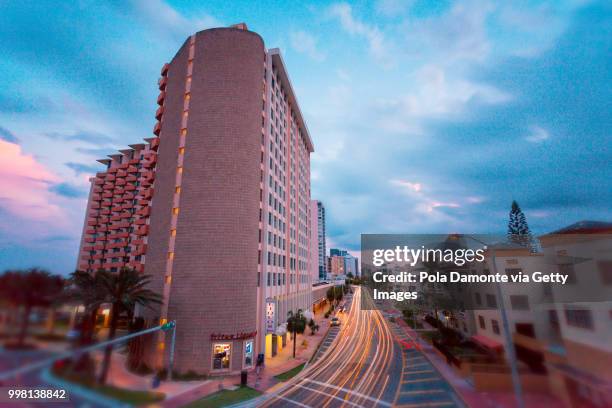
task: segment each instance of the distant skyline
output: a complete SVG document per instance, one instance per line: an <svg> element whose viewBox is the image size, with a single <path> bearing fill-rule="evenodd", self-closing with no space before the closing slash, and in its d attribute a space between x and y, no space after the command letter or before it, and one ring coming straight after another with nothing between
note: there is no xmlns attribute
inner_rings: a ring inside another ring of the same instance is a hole
<svg viewBox="0 0 612 408"><path fill-rule="evenodd" d="M312 160L312 197L325 203L328 246L359 251L360 233L505 233L511 201L518 200L534 233L546 233L584 219L611 221L612 171L610 104L612 9L606 2L575 1L517 2L467 1L462 3L390 0L374 2L309 2L305 3L197 1L135 1L102 3L84 0L73 4L23 1L0 5L1 68L5 86L0 87L0 268L40 266L66 275L75 268L90 175L103 168L96 160L152 135L159 71L190 34L203 29L243 22L263 37L267 48L280 47L316 148Z"/></svg>

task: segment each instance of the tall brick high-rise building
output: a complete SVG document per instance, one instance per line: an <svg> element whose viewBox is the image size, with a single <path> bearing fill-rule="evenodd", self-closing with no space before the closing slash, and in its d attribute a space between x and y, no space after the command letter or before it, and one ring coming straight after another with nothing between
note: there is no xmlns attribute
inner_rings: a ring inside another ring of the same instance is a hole
<svg viewBox="0 0 612 408"><path fill-rule="evenodd" d="M147 249L148 219L150 214L155 174L156 152L159 145L159 137L146 139L146 143L132 145L128 148L98 161L106 166L106 171L99 172L90 179L91 186L76 269L92 272L102 268L114 272L126 266L143 272Z"/></svg>
<svg viewBox="0 0 612 408"><path fill-rule="evenodd" d="M188 38L171 61L162 68L154 132L156 136L144 149L142 168L147 169L154 156L154 172L138 171L139 177L154 178L153 189L140 184L134 215L121 224L122 233L136 234L129 243L132 253L146 253L146 261L141 255L138 267L153 277L152 289L163 295L164 303L157 311L138 311L152 324L172 320L177 322L175 358L175 369L181 372L190 370L209 374L235 372L255 366L258 353L270 358L291 339L282 330L288 311L307 310L312 305L310 264L310 156L313 146L279 50L266 48L260 36L240 24L227 28L213 28L196 33ZM157 367L168 359L168 342L161 334L147 353L147 363ZM115 267L136 265L131 256ZM113 212L113 195L107 203L113 216L124 214ZM83 258L81 262L84 267L91 260ZM143 198L152 196L150 205ZM80 252L87 255L88 246Z"/></svg>

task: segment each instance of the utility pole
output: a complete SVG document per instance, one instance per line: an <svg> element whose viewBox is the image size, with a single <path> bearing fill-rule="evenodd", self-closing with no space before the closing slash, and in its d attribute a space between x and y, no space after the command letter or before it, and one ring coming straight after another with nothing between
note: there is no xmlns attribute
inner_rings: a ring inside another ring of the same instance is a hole
<svg viewBox="0 0 612 408"><path fill-rule="evenodd" d="M504 333L504 340L507 357L510 366L512 381L517 408L524 408L524 402L522 392L522 388L514 346L511 335L509 322L507 314L502 290L500 282L496 282L496 294L499 300L499 306ZM495 250L494 245L490 245L470 235L465 235L478 243L485 245L484 249L491 249L491 258L493 266L493 272L496 276L498 272L497 270Z"/></svg>

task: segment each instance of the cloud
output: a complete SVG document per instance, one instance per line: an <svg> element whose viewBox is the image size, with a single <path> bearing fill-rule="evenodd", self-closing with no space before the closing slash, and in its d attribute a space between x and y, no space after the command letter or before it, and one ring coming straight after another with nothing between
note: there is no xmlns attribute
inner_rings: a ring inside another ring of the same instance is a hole
<svg viewBox="0 0 612 408"><path fill-rule="evenodd" d="M161 37L166 37L170 40L175 41L184 41L189 35L207 28L223 26L221 22L212 16L202 12L184 15L179 12L162 0L132 0L128 3L133 7L134 15L147 25Z"/></svg>
<svg viewBox="0 0 612 408"><path fill-rule="evenodd" d="M540 143L550 138L550 135L548 131L541 127L536 125L530 127L530 134L525 137L525 141L526 140L533 143Z"/></svg>
<svg viewBox="0 0 612 408"><path fill-rule="evenodd" d="M487 35L487 18L495 8L486 1L468 1L466 2L459 2L454 5L445 13L426 18L408 20L403 31L406 36L406 51L419 55L434 54L438 60L450 63L459 60L483 61L488 55L491 49L491 43Z"/></svg>
<svg viewBox="0 0 612 408"><path fill-rule="evenodd" d="M68 162L64 165L74 171L77 176L81 175L82 174L90 174L92 175L99 171L100 171L100 166L83 164L81 163L72 162Z"/></svg>
<svg viewBox="0 0 612 408"><path fill-rule="evenodd" d="M101 133L95 132L80 131L72 134L62 134L54 132L48 133L45 135L48 137L55 140L72 141L76 141L83 142L88 144L100 146L116 142L115 138L108 136Z"/></svg>
<svg viewBox="0 0 612 408"><path fill-rule="evenodd" d="M45 221L50 220L63 220L63 212L59 206L53 203L53 193L50 188L60 179L48 170L31 156L23 153L19 145L0 140L0 206L17 218L27 218Z"/></svg>
<svg viewBox="0 0 612 408"><path fill-rule="evenodd" d="M397 95L391 98L380 98L372 102L374 109L381 114L378 120L381 128L389 132L420 134L424 133L423 122L430 119L447 120L459 120L468 115L479 106L498 105L511 101L512 97L509 93L489 84L476 82L460 77L449 76L444 68L436 65L425 65L414 72L414 88L402 94L398 90Z"/></svg>
<svg viewBox="0 0 612 408"><path fill-rule="evenodd" d="M75 149L78 152L92 157L96 159L105 158L109 155L111 154L115 154L117 149L111 148L113 147L103 148L85 148L79 147Z"/></svg>
<svg viewBox="0 0 612 408"><path fill-rule="evenodd" d="M76 186L70 183L62 182L63 183L58 183L51 186L49 190L54 193L67 198L82 198L87 196L87 190L80 186Z"/></svg>
<svg viewBox="0 0 612 408"><path fill-rule="evenodd" d="M396 64L392 57L393 53L391 47L381 30L373 25L369 25L354 17L352 7L346 3L337 3L329 7L329 15L339 20L342 28L349 34L361 37L366 40L370 52L374 57L382 66L388 68Z"/></svg>
<svg viewBox="0 0 612 408"><path fill-rule="evenodd" d="M291 45L297 52L305 54L315 61L322 61L325 59L325 55L317 48L317 39L312 35L304 31L297 31L290 34L290 41Z"/></svg>
<svg viewBox="0 0 612 408"><path fill-rule="evenodd" d="M375 7L377 12L388 17L393 17L406 11L410 8L414 2L413 0L378 0Z"/></svg>
<svg viewBox="0 0 612 408"><path fill-rule="evenodd" d="M0 126L0 139L10 143L18 144L20 142L17 138L12 132L5 128Z"/></svg>

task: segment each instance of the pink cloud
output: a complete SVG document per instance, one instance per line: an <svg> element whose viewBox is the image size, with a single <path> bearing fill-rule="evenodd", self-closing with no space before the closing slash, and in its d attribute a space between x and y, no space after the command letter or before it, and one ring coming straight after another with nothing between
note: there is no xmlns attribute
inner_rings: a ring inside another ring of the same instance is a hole
<svg viewBox="0 0 612 408"><path fill-rule="evenodd" d="M32 156L24 153L19 145L0 140L0 207L11 214L19 218L56 223L62 222L65 218L62 208L53 202L55 194L49 190L53 184L58 182L59 178L48 170Z"/></svg>

